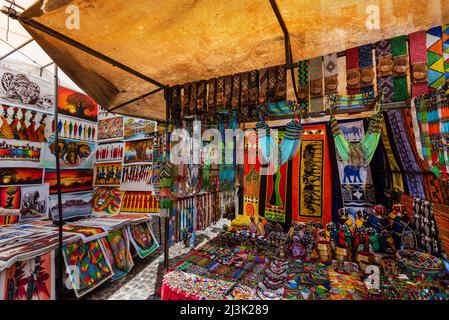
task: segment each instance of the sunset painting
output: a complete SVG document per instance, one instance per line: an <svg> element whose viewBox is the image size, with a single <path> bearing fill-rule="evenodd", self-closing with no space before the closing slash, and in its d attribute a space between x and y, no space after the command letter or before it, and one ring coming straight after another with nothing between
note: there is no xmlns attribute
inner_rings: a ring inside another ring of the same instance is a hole
<svg viewBox="0 0 449 320"><path fill-rule="evenodd" d="M76 170L70 169L66 170L61 170L61 192L64 193L71 192L93 190L93 169L78 169ZM45 182L50 184L50 194L57 194L57 179L56 170L52 169L47 169L45 176Z"/></svg>
<svg viewBox="0 0 449 320"><path fill-rule="evenodd" d="M86 95L61 86L58 89L58 111L62 114L90 121L97 121L98 110L98 106L96 102L91 98Z"/></svg>
<svg viewBox="0 0 449 320"><path fill-rule="evenodd" d="M3 186L26 185L42 184L43 174L43 170L35 168L0 168L0 187Z"/></svg>

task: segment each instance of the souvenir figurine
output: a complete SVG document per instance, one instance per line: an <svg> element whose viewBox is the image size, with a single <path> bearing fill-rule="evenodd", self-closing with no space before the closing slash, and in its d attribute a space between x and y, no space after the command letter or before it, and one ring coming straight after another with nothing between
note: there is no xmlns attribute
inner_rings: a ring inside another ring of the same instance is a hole
<svg viewBox="0 0 449 320"><path fill-rule="evenodd" d="M394 242L392 239L391 234L389 231L384 229L385 230L382 230L379 237L380 249L381 252L395 252L396 250Z"/></svg>
<svg viewBox="0 0 449 320"><path fill-rule="evenodd" d="M369 250L371 253L378 252L379 252L380 248L380 245L378 236L376 230L373 228L368 228L367 230L367 234L369 237Z"/></svg>
<svg viewBox="0 0 449 320"><path fill-rule="evenodd" d="M260 217L259 217L257 225L257 235L260 237L264 237L266 236L265 227L263 223L263 219Z"/></svg>
<svg viewBox="0 0 449 320"><path fill-rule="evenodd" d="M270 233L275 231L274 228L274 227L271 221L269 220L267 220L267 223L265 225L265 233L266 235L270 235Z"/></svg>
<svg viewBox="0 0 449 320"><path fill-rule="evenodd" d="M293 238L294 234L298 232L299 229L298 222L294 221L292 221L291 226L287 234L289 238L289 239L293 240Z"/></svg>
<svg viewBox="0 0 449 320"><path fill-rule="evenodd" d="M355 223L356 226L359 227L366 226L368 215L368 214L364 209L360 209L362 210L357 211Z"/></svg>
<svg viewBox="0 0 449 320"><path fill-rule="evenodd" d="M251 235L255 235L257 232L257 225L256 225L254 216L251 216L250 218L251 222L250 223L249 230Z"/></svg>
<svg viewBox="0 0 449 320"><path fill-rule="evenodd" d="M276 222L276 224L275 228L276 232L283 233L284 231L282 225L278 222Z"/></svg>
<svg viewBox="0 0 449 320"><path fill-rule="evenodd" d="M401 240L404 229L410 224L410 220L406 212L405 206L401 204L394 204L393 207L389 217L390 217L390 223L392 230L392 235L396 248L401 248Z"/></svg>
<svg viewBox="0 0 449 320"><path fill-rule="evenodd" d="M303 237L301 240L301 242L303 245L305 249L306 257L306 261L310 261L310 260L312 257L312 252L315 247L315 240L313 236L312 232L310 229L306 229Z"/></svg>
<svg viewBox="0 0 449 320"><path fill-rule="evenodd" d="M352 239L351 238L349 227L346 225L341 225L340 228L338 235L338 246L342 248L351 248Z"/></svg>
<svg viewBox="0 0 449 320"><path fill-rule="evenodd" d="M331 246L334 250L338 242L338 232L335 223L331 222L329 222L326 226L326 241L328 241L331 245Z"/></svg>
<svg viewBox="0 0 449 320"><path fill-rule="evenodd" d="M305 252L304 246L301 244L301 240L298 235L294 235L292 241L291 249L292 251L292 255L294 259L301 258L304 256Z"/></svg>
<svg viewBox="0 0 449 320"><path fill-rule="evenodd" d="M353 235L352 248L353 252L357 252L360 245L362 241L361 238L361 227L357 226L354 227Z"/></svg>
<svg viewBox="0 0 449 320"><path fill-rule="evenodd" d="M368 223L369 227L373 228L376 232L378 235L384 229L389 230L390 225L389 220L385 206L381 205L375 205L373 208L373 212L368 218Z"/></svg>
<svg viewBox="0 0 449 320"><path fill-rule="evenodd" d="M338 210L339 224L339 226L346 225L347 225L350 230L352 231L353 227L353 220L351 219L351 215L349 209L345 208L342 208Z"/></svg>

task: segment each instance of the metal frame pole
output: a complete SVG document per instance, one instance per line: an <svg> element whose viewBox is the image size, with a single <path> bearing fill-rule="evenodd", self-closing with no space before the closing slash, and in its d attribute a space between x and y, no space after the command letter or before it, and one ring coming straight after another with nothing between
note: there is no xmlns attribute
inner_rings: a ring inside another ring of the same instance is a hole
<svg viewBox="0 0 449 320"><path fill-rule="evenodd" d="M60 153L59 146L59 139L58 124L59 120L58 111L58 87L59 85L58 68L56 64L54 66L54 112L55 144L56 145L55 152L56 162L57 184L58 211L58 223L57 221L59 235L58 244L58 259L59 265L57 266L59 271L60 278L59 287L59 299L64 300L64 269L63 246L63 218L62 207L61 184Z"/></svg>

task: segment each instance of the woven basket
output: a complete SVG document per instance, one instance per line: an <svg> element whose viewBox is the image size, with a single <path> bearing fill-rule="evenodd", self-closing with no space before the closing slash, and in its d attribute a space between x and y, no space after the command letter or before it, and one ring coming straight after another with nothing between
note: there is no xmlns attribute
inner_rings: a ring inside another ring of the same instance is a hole
<svg viewBox="0 0 449 320"><path fill-rule="evenodd" d="M443 276L445 273L445 268L444 264L442 260L426 253L414 250L403 250L396 253L398 260L399 266L407 272L413 273L417 273L434 276Z"/></svg>

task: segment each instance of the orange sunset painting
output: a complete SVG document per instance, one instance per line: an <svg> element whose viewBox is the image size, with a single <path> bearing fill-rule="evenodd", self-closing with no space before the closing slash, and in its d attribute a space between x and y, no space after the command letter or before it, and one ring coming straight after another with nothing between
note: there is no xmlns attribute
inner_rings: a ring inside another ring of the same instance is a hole
<svg viewBox="0 0 449 320"><path fill-rule="evenodd" d="M41 184L43 177L43 170L35 168L0 168L0 187L3 186L26 185Z"/></svg>
<svg viewBox="0 0 449 320"><path fill-rule="evenodd" d="M61 193L71 192L84 191L93 189L93 169L77 169L75 170L69 169L67 170L61 170ZM45 178L45 183L50 183L50 194L58 194L57 185L57 177L56 170L52 169L46 169Z"/></svg>
<svg viewBox="0 0 449 320"><path fill-rule="evenodd" d="M58 109L59 113L69 116L79 118L90 121L97 121L98 109L98 105L93 99L86 95L61 86L58 89Z"/></svg>

